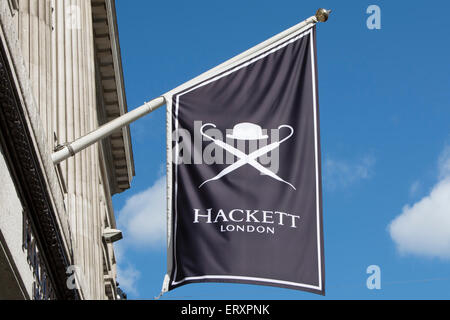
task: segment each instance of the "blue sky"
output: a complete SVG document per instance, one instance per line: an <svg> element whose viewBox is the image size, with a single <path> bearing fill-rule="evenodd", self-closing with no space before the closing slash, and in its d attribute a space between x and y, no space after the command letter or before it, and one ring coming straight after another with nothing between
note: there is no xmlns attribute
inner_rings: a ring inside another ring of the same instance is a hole
<svg viewBox="0 0 450 320"><path fill-rule="evenodd" d="M288 289L238 284L193 284L181 287L164 295L164 299L450 299L450 63L449 26L444 17L450 10L449 1L415 1L407 5L399 1L234 1L172 1L116 0L125 82L129 110L133 109L314 14L318 7L332 8L333 12L328 22L317 26L317 37L323 178L325 256L327 293L325 297ZM121 285L132 299L150 299L159 294L166 267L164 192L165 160L165 110L162 108L131 125L136 174L131 189L113 198L119 226L124 232L124 238L117 247ZM377 264L381 269L381 290L368 290L366 286L366 268ZM381 8L381 30L368 30L366 8L373 3Z"/></svg>

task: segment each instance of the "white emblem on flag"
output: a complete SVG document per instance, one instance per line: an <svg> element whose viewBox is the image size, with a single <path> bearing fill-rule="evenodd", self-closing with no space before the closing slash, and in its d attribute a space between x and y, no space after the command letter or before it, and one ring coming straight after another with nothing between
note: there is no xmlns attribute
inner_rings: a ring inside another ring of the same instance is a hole
<svg viewBox="0 0 450 320"><path fill-rule="evenodd" d="M202 126L200 130L202 136L210 140L223 149L228 152L239 158L238 161L221 171L218 175L203 182L199 187L200 188L207 183L213 181L220 179L241 167L247 164L250 165L263 174L288 185L295 190L297 189L290 183L281 178L273 172L256 161L256 159L280 147L281 144L291 138L294 133L294 129L288 125L280 125L277 129L287 128L291 131L289 135L280 141L275 142L261 148L249 154L247 154L230 145L205 134L204 129L207 125L216 128L216 124L208 123ZM262 128L258 125L253 123L246 122L237 124L234 126L232 134L225 135L229 138L237 140L245 140L249 141L254 140L260 140L267 139L269 136L263 134Z"/></svg>

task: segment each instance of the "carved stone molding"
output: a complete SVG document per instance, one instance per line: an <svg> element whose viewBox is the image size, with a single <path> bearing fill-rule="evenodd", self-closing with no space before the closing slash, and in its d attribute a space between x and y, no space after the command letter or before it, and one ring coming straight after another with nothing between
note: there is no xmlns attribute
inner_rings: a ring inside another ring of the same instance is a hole
<svg viewBox="0 0 450 320"><path fill-rule="evenodd" d="M66 282L67 278L66 271L70 264L71 259L65 249L62 237L50 199L43 175L43 171L39 164L37 153L32 142L29 129L26 124L24 112L18 95L17 88L13 85L11 69L7 62L4 43L0 40L0 130L4 140L4 149L8 152L10 169L14 172L16 184L23 199L22 200L26 208L43 257L46 261L47 270L55 288L57 299L79 299L78 292L67 287Z"/></svg>

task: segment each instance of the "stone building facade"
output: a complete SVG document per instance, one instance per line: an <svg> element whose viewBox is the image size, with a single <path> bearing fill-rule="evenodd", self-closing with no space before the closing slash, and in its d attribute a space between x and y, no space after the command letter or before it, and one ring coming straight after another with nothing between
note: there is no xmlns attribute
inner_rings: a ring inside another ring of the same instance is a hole
<svg viewBox="0 0 450 320"><path fill-rule="evenodd" d="M117 230L111 196L129 188L135 172L129 128L125 127L107 138L55 166L51 160L51 155L58 147L83 135L127 112L115 7L114 0L1 0L0 5L0 269L0 299L116 299L122 296L116 282L116 260L113 243L122 237Z"/></svg>

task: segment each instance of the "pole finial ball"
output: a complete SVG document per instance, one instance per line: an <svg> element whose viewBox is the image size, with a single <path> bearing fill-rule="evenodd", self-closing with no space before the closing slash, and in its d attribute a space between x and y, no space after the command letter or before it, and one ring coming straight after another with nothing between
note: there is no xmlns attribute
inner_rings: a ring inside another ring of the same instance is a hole
<svg viewBox="0 0 450 320"><path fill-rule="evenodd" d="M321 8L319 9L318 9L315 15L315 16L319 22L326 22L328 19L329 15L331 12L331 10L328 10Z"/></svg>

